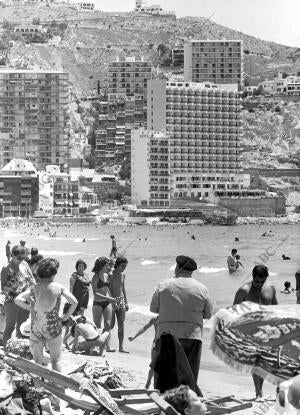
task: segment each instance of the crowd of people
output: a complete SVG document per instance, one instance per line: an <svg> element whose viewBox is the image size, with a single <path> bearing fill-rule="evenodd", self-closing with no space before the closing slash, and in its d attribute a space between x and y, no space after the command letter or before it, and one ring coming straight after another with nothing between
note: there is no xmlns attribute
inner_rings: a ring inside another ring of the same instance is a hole
<svg viewBox="0 0 300 415"><path fill-rule="evenodd" d="M111 332L117 322L118 331L119 353L129 353L124 347L124 327L128 304L125 283L125 271L128 264L127 258L119 254L115 237L111 235L112 246L110 256L96 258L91 271L92 275L87 272L88 266L86 262L80 259L76 261L68 289L54 280L59 268L59 262L53 258L43 258L38 252L37 248L28 249L24 241L11 248L9 240L6 246L7 265L1 269L1 289L4 294L5 326L3 336L4 351L15 330L16 338L22 337L21 326L31 318L30 341L32 354L35 362L42 364L45 345L50 355L53 370L61 371L61 357L63 344L73 352L85 352L102 355L104 351L113 352L110 342ZM154 376L154 385L173 403L174 395L184 397L187 408L193 400L193 394L201 397L202 393L197 384L201 358L203 321L212 316L212 302L207 289L202 283L193 278L193 273L197 268L196 260L184 255L179 255L176 259L174 277L161 282L153 294L150 306L150 311L157 314L133 336L129 337L130 343L152 326L155 332L151 352L151 363L146 385L148 389ZM233 300L233 305L246 301L267 305L278 305L275 287L268 282L268 268L264 265L256 265L252 271L252 280L246 283L238 289ZM243 265L234 248L227 262L229 273ZM262 398L263 377L253 375L256 399ZM89 303L91 292L93 296L92 311L92 320L85 315ZM296 275L296 290L300 292L300 276L299 271ZM287 280L284 291L288 293L293 290ZM61 300L66 300L61 314ZM188 385L189 389L180 388L181 384Z"/></svg>

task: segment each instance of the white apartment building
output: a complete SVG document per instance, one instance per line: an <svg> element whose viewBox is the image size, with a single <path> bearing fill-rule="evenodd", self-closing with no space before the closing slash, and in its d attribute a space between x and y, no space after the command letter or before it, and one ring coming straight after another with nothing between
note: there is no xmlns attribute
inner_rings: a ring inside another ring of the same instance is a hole
<svg viewBox="0 0 300 415"><path fill-rule="evenodd" d="M132 132L132 202L139 206L162 207L160 206L172 207L172 203L181 199L212 200L216 190L238 190L250 186L250 176L240 174L240 142L241 124L240 113L241 109L239 96L237 92L218 89L216 85L208 83L206 84L179 82L167 82L163 80L153 80L148 82L148 109L147 130L136 130Z"/></svg>
<svg viewBox="0 0 300 415"><path fill-rule="evenodd" d="M242 85L243 79L243 44L242 40L229 40L191 40L185 43L184 48L184 80L188 82L212 82L225 88L237 90L239 85Z"/></svg>

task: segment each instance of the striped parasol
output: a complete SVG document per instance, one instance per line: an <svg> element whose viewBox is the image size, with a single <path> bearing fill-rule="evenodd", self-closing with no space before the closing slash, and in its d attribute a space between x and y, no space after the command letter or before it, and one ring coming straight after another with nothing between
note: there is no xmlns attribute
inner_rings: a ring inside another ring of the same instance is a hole
<svg viewBox="0 0 300 415"><path fill-rule="evenodd" d="M245 302L225 309L220 309L210 321L211 337L211 349L222 361L239 370L257 374L275 384L293 377L300 373L300 305L282 305L266 306L249 302Z"/></svg>

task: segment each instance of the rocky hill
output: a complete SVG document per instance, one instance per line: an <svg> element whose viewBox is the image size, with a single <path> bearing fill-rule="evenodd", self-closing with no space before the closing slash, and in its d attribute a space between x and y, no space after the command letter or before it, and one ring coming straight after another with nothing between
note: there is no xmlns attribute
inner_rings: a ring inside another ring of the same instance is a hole
<svg viewBox="0 0 300 415"><path fill-rule="evenodd" d="M152 61L155 68L159 65L161 71L168 72L172 71L168 61L170 50L174 47L182 47L185 40L193 38L200 39L242 39L244 52L244 71L250 84L256 84L261 80L272 77L278 70L294 73L300 71L300 49L265 41L219 25L208 19L189 17L176 20L170 17L145 16L132 13L80 12L70 6L62 6L54 5L50 7L35 4L26 6L4 7L0 5L0 60L3 50L6 65L20 68L63 69L69 73L73 100L70 105L74 156L80 154L86 135L94 122L89 118L89 109L81 109L81 114L76 112L78 102L88 96L95 95L98 87L104 91L107 84L107 72L108 62L123 54L137 56ZM300 103L260 97L256 101L246 99L243 112L245 130L243 138L243 167L299 167L300 135ZM15 35L14 27L23 24L32 24L33 20L43 27L44 34L42 42L35 43L31 40L21 38Z"/></svg>
<svg viewBox="0 0 300 415"><path fill-rule="evenodd" d="M242 162L244 168L250 167L279 168L291 168L300 167L300 101L289 101L278 98L264 97L250 98L245 100L242 113L244 129L242 141Z"/></svg>
<svg viewBox="0 0 300 415"><path fill-rule="evenodd" d="M76 92L84 95L96 90L98 79L102 88L106 86L106 72L109 61L122 54L139 56L152 61L155 68L159 63L162 70L168 70L169 50L175 46L183 46L185 40L192 38L201 39L221 39L226 38L243 40L244 56L244 69L250 83L256 83L260 80L274 75L278 69L289 72L295 72L300 70L300 56L299 49L261 40L219 25L210 20L203 18L189 17L178 19L167 17L149 16L125 13L81 12L69 6L62 6L54 5L50 7L39 5L0 7L0 22L4 23L0 37L0 47L13 38L16 42L10 43L6 64L18 67L62 68L70 73L70 79ZM47 30L54 23L58 24L62 23L66 26L59 32L59 36L52 46L48 43L50 39L45 39L46 43L37 43L27 42L25 49L24 42L13 34L14 25L31 23L38 18L39 23ZM164 53L159 53L160 45L164 45Z"/></svg>

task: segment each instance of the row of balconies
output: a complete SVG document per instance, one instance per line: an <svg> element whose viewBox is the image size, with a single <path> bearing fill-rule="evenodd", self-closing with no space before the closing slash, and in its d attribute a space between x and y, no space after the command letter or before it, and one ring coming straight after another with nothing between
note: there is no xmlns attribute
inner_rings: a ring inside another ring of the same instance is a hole
<svg viewBox="0 0 300 415"><path fill-rule="evenodd" d="M171 132L184 133L207 133L232 134L238 134L242 131L241 130L239 126L236 126L236 128L232 127L231 128L224 126L222 128L215 126L217 127L211 126L202 126L201 129L198 127L192 127L188 125L178 125L174 124L176 125L168 125L167 127L167 131L171 133ZM198 136L200 137L202 135L201 134Z"/></svg>
<svg viewBox="0 0 300 415"><path fill-rule="evenodd" d="M214 105L212 106L219 105L221 106L226 105L240 105L241 103L241 99L239 98L214 98L216 99L211 98L201 99L202 98L183 96L185 95L177 96L167 95L166 98L166 103L170 102L186 104L195 104L200 105L203 107L210 105Z"/></svg>
<svg viewBox="0 0 300 415"><path fill-rule="evenodd" d="M222 120L218 119L209 119L205 118L199 119L183 117L181 118L167 117L166 120L167 125L170 126L175 125L179 126L184 125L189 125L190 127L199 128L199 131L201 131L201 128L205 126L205 127L214 126L238 126L242 125L242 121L239 118L233 119Z"/></svg>
<svg viewBox="0 0 300 415"><path fill-rule="evenodd" d="M189 104L171 103L167 103L166 106L166 111L184 111L184 110L188 111L188 106ZM225 104L216 116L220 117L221 114L232 113L240 113L240 106L225 106ZM196 111L198 111L196 115L200 116L201 117L203 112L201 108L197 109L195 108ZM191 109L192 112L195 109ZM216 110L212 110L210 111L214 111Z"/></svg>
<svg viewBox="0 0 300 415"><path fill-rule="evenodd" d="M196 96L197 97L201 97L205 96L209 97L226 98L237 98L239 97L239 93L234 91L226 90L222 90L222 91L215 89L217 90L209 89L192 89L188 87L187 88L177 87L167 87L166 94L169 95L187 95L190 97Z"/></svg>

